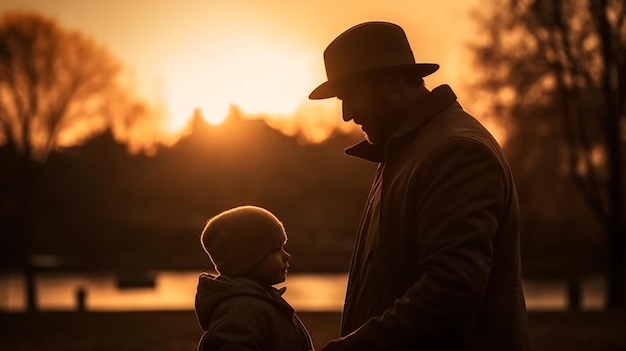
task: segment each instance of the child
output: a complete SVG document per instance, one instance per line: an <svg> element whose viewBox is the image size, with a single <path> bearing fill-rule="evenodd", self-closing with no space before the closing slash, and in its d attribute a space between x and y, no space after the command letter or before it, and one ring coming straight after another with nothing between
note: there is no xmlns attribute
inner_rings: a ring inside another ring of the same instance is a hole
<svg viewBox="0 0 626 351"><path fill-rule="evenodd" d="M200 274L195 301L196 316L204 332L198 345L198 351L233 350L314 350L308 332L292 308L281 296L286 288L278 290L272 286L285 281L290 257L285 248L287 237L283 224L270 212L257 206L241 206L222 212L208 221L201 235L202 245L220 275Z"/></svg>

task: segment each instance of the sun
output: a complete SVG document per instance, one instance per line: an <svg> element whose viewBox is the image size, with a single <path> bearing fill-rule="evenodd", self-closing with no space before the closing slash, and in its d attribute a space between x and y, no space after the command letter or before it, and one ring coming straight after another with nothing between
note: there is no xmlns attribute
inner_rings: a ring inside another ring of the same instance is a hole
<svg viewBox="0 0 626 351"><path fill-rule="evenodd" d="M219 124L226 118L230 106L234 104L250 114L291 115L307 97L310 89L319 79L316 72L313 53L300 50L296 47L290 47L286 42L261 36L255 36L245 33L193 45L189 50L179 50L177 55L171 57L163 74L163 93L171 118L171 122L168 128L174 131L184 128L196 109L200 109L205 119L212 124Z"/></svg>

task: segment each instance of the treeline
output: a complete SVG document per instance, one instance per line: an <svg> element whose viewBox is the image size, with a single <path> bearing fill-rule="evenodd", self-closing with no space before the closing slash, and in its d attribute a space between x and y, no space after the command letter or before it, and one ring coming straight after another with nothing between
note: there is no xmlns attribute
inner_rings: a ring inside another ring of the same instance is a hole
<svg viewBox="0 0 626 351"><path fill-rule="evenodd" d="M193 121L192 132L170 148L161 148L153 156L129 153L125 145L116 142L110 133L100 134L81 145L53 152L45 163L37 164L32 192L33 254L61 258L58 262L49 263L57 268L80 269L208 269L207 260L199 244L199 236L204 225L210 217L225 209L244 204L254 204L266 207L283 219L289 235L288 248L293 255L292 271L344 271L348 269L351 251L375 165L344 155L343 149L362 138L359 134L335 134L322 144L304 144L269 127L262 120L243 120L233 114L219 126L211 126L199 118ZM516 172L522 210L522 243L526 272L532 275L574 273L598 270L602 263L602 236L586 218L582 205L572 206L574 196L563 181L550 178L550 171L535 175L519 165L516 149L510 149L511 162ZM12 224L11 160L3 148L3 179L2 254L8 268L20 252L21 237Z"/></svg>
<svg viewBox="0 0 626 351"><path fill-rule="evenodd" d="M353 242L375 165L343 155L343 149L356 141L359 136L337 134L322 144L303 144L270 128L262 120L241 120L235 114L220 126L212 126L198 118L193 123L193 132L170 148L162 148L153 156L128 153L125 146L116 142L110 133L103 133L81 145L52 153L46 162L37 166L32 192L33 254L62 257L60 266L84 269L107 269L119 267L193 269L206 267L207 260L199 244L199 236L207 219L221 211L241 204L253 204L267 207L283 220L289 235L288 248L293 252L293 270L346 270ZM4 250L9 258L20 240L19 233L12 231L10 218L4 217ZM5 194L5 204L10 207L12 194Z"/></svg>

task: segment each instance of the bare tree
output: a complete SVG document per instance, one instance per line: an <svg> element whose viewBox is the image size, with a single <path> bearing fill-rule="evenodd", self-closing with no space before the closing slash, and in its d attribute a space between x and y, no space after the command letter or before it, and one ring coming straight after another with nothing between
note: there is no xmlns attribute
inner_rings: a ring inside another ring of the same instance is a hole
<svg viewBox="0 0 626 351"><path fill-rule="evenodd" d="M626 215L625 211L626 181L624 174L626 126L626 4L623 0L509 0L502 2L494 1L492 11L480 18L485 40L474 44L474 51L482 72L479 82L480 88L491 95L492 110L502 117L509 117L512 125L524 123L522 110L529 111L538 106L549 106L554 113L543 118L559 118L562 125L568 173L573 179L589 207L598 218L606 234L608 247L607 282L607 307L625 307Z"/></svg>
<svg viewBox="0 0 626 351"><path fill-rule="evenodd" d="M27 306L29 311L36 311L35 268L31 262L32 246L31 191L33 177L38 163L44 161L51 150L68 143L79 141L95 131L107 128L112 117L110 107L112 96L118 94L116 79L121 70L120 64L103 48L78 33L62 29L53 21L36 14L24 13L8 13L0 17L0 143L13 154L17 187L13 196L15 200L15 227L21 241L17 255L26 278Z"/></svg>

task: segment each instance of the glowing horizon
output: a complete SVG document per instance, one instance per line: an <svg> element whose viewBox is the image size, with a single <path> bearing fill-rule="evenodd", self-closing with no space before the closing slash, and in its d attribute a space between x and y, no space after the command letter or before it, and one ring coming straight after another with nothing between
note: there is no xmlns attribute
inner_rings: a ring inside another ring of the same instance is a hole
<svg viewBox="0 0 626 351"><path fill-rule="evenodd" d="M385 20L398 23L404 27L418 62L438 62L442 67L436 74L426 79L427 86L434 87L440 84L450 84L463 104L467 62L464 44L471 34L469 12L478 1L445 0L435 3L417 3L406 0L393 0L384 4L369 0L365 1L357 8L350 2L323 0L314 4L286 3L275 0L205 3L188 0L177 1L155 0L148 9L136 3L114 0L103 3L77 3L70 0L53 0L46 2L34 0L6 0L0 6L0 11L28 10L53 18L65 29L80 31L97 42L105 45L123 63L134 78L133 87L137 96L143 98L158 115L158 125L141 125L142 130L125 131L124 136L129 143L147 142L141 139L166 140L169 144L184 133L195 111L200 110L207 123L218 125L228 116L230 106L237 106L247 118L264 118L270 126L290 135L297 135L310 142L321 142L335 130L347 131L353 127L341 120L337 100L308 101L308 93L325 79L322 52L335 36L356 23L372 20ZM66 136L65 143L72 139Z"/></svg>

